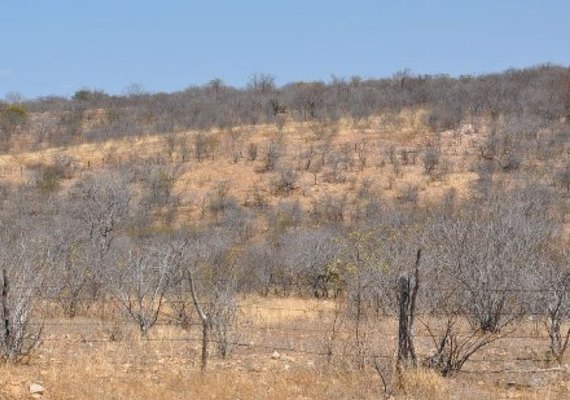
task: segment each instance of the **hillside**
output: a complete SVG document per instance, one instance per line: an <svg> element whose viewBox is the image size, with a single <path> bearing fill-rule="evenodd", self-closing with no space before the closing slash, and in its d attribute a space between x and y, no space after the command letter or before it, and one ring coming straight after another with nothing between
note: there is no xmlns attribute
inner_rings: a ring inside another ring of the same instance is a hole
<svg viewBox="0 0 570 400"><path fill-rule="evenodd" d="M8 383L0 388L0 398L22 398L33 381L46 386L45 398L94 398L116 390L118 399L154 393L157 398L186 398L189 392L200 398L377 398L383 391L404 399L432 395L472 398L565 398L570 392L567 348L570 295L570 71L564 67L546 66L489 75L466 77L396 75L388 80L349 79L275 86L271 75L255 75L246 89L231 88L217 80L181 92L111 96L95 90L79 90L72 99L48 98L0 104L0 222L4 320L0 327L0 358L8 362L0 367ZM419 283L415 337L418 369L396 370L397 318L403 304L395 282L403 277ZM204 338L210 344L205 357L201 347Z"/></svg>

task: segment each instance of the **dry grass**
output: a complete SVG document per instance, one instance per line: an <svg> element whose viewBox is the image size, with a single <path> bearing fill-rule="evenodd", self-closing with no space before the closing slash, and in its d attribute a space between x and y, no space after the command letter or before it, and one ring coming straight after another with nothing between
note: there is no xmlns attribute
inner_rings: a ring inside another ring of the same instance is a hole
<svg viewBox="0 0 570 400"><path fill-rule="evenodd" d="M249 296L241 303L243 306L242 311L244 319L260 326L278 327L288 323L303 321L313 321L319 317L323 318L331 313L335 306L333 301L327 301L312 299L286 298L266 298L255 296Z"/></svg>
<svg viewBox="0 0 570 400"><path fill-rule="evenodd" d="M325 356L317 354L325 345L335 307L334 302L294 298L267 298L254 296L241 299L240 330L237 341L246 344L235 348L230 358L223 359L216 355L212 345L208 372L201 374L199 368L199 328L192 325L187 331L176 325L162 324L152 329L148 339L141 338L133 325L117 316L112 320L108 311L105 319L81 317L69 321L54 314L47 322L43 345L27 364L0 366L0 399L19 399L28 397L28 388L31 383L39 383L46 387L45 399L337 399L380 399L383 392L380 378L370 366L359 370L351 358L340 354L354 349L340 345L331 365ZM564 371L529 374L524 370L540 369L530 361L514 364L490 364L488 368L521 369L514 373L467 373L445 379L428 370L406 371L392 382L395 399L490 399L509 398L532 399L566 399L570 394L569 373ZM394 320L371 321L366 327L370 341L379 342L380 346L392 354L396 338L375 337L374 332L395 331ZM491 358L503 353L518 357L526 352L515 353L517 349L542 346L531 340L506 341L479 356ZM109 341L107 327L117 323L122 334L122 341ZM522 324L520 334L532 334L533 324ZM287 348L309 350L305 352L288 351ZM475 365L468 365L467 370L476 370ZM386 364L388 375L391 367ZM279 348L277 356L274 348Z"/></svg>
<svg viewBox="0 0 570 400"><path fill-rule="evenodd" d="M398 388L397 391L402 399L420 399L424 398L436 400L450 399L450 386L448 381L433 371L422 369L410 369L404 371L399 377L397 384Z"/></svg>

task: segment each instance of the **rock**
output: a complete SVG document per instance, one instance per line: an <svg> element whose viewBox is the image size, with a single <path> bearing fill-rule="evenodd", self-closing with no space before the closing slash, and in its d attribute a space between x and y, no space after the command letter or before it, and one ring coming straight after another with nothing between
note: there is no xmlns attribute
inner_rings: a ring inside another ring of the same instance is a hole
<svg viewBox="0 0 570 400"><path fill-rule="evenodd" d="M281 358L281 354L279 352L275 351L271 356L271 360L272 359L276 360Z"/></svg>
<svg viewBox="0 0 570 400"><path fill-rule="evenodd" d="M45 392L45 388L38 384L34 383L29 386L29 390L32 395L37 395L41 396Z"/></svg>
<svg viewBox="0 0 570 400"><path fill-rule="evenodd" d="M295 359L293 357L285 355L282 356L283 360L293 363L295 362Z"/></svg>

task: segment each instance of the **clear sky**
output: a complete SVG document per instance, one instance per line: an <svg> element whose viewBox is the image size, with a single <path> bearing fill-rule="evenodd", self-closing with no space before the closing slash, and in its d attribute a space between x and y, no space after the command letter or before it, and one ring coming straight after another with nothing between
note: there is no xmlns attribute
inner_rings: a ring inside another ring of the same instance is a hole
<svg viewBox="0 0 570 400"><path fill-rule="evenodd" d="M18 91L28 98L53 94L69 96L81 88L101 89L109 93L122 93L129 84L140 83L147 91L173 91L219 78L234 86L244 86L253 72L274 73L278 84L299 80L328 80L333 74L337 76L385 77L407 67L415 73L447 73L453 75L497 72L512 67L523 67L548 62L570 66L570 0L345 0L226 0L0 0L0 97L11 91Z"/></svg>

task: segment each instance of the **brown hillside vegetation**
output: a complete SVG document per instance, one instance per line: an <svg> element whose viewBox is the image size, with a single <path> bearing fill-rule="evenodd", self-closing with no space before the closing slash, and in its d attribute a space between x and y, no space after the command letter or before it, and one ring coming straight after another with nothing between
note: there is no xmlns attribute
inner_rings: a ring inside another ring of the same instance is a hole
<svg viewBox="0 0 570 400"><path fill-rule="evenodd" d="M570 70L560 67L548 66L475 77L397 76L391 79L296 83L277 88L270 75L257 75L246 89L231 88L218 81L176 93L113 95L82 89L72 99L50 98L0 105L0 284L0 398L27 398L31 383L44 386L43 398L198 398L321 399L371 398L561 399L570 397L568 358L570 303L570 163Z"/></svg>

